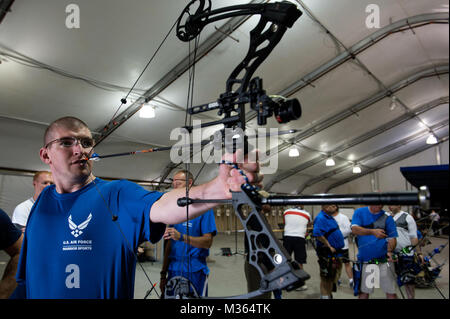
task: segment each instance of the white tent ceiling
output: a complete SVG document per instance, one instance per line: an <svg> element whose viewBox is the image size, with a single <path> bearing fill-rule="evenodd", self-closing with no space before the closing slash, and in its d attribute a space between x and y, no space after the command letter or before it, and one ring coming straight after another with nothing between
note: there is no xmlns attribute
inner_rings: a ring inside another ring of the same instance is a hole
<svg viewBox="0 0 450 319"><path fill-rule="evenodd" d="M449 51L448 0L291 0L303 13L254 75L263 78L266 91L271 94L282 94L289 98L298 98L304 112L299 120L280 125L272 118L266 127L287 129L296 128L300 133L278 136L278 147L278 171L265 177L268 189L277 192L307 191L307 187L320 183L323 190L355 176L351 173L352 161L362 165L363 173L424 149L428 130L432 130L441 142L448 141L448 67ZM0 168L15 170L38 170L47 168L39 161L38 153L46 125L60 117L70 115L81 118L95 131L99 132L110 122L124 97L188 2L176 0L77 0L80 11L80 29L66 28L66 7L74 1L58 0L23 1L15 0L0 25ZM102 141L95 151L101 155L175 144L169 137L173 128L184 126L189 72L176 72L188 56L189 45L177 39L173 30L133 91L132 97L138 97L151 88L160 90L152 102L156 107L156 119L141 119L137 114L128 119ZM214 101L225 91L225 80L246 54L249 42L249 32L257 23L258 17L253 15L200 59L196 65L193 106ZM95 164L95 173L99 176L147 181L158 181L169 173L170 161L169 152L103 160ZM366 7L375 3L380 9L380 28L368 28L365 23L368 13ZM221 21L207 26L201 34L200 47L212 36L217 35L227 21ZM207 164L198 180L205 181L213 176L218 166ZM251 1L212 0L213 9ZM292 158L288 156L289 147L295 143L300 151L300 157ZM205 121L218 118L215 111L193 117ZM327 155L335 155L336 167L324 167ZM391 111L391 93L397 97L397 107ZM202 164L193 164L190 169L197 174ZM130 102L120 108L118 116L130 106ZM162 87L158 84L172 77L171 82ZM249 127L258 128L254 119L248 122Z"/></svg>

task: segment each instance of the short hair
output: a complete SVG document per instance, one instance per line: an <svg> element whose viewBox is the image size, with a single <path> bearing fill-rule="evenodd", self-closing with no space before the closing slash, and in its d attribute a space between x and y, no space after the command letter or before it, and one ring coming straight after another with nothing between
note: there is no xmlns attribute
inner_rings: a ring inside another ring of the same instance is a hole
<svg viewBox="0 0 450 319"><path fill-rule="evenodd" d="M173 176L174 176L180 173L184 173L188 178L188 180L194 180L194 176L193 175L190 171L183 169L176 171Z"/></svg>
<svg viewBox="0 0 450 319"><path fill-rule="evenodd" d="M51 174L49 175L53 174L49 171L38 171L34 174L33 178L33 182L34 182L38 179L40 175L45 174Z"/></svg>
<svg viewBox="0 0 450 319"><path fill-rule="evenodd" d="M332 205L336 206L336 211L339 211L339 206L336 204L325 204L321 205L321 207L323 210L325 206L331 206Z"/></svg>
<svg viewBox="0 0 450 319"><path fill-rule="evenodd" d="M44 134L44 145L45 145L49 142L50 138L51 135L55 128L60 127L62 127L73 130L78 130L81 128L85 128L89 129L89 128L86 123L79 119L75 117L70 116L66 116L58 119L52 122L47 128Z"/></svg>

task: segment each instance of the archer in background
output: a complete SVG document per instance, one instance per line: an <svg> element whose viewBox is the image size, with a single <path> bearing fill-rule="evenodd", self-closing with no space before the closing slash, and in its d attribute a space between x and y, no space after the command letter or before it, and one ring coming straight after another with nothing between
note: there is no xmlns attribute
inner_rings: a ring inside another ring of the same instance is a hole
<svg viewBox="0 0 450 319"><path fill-rule="evenodd" d="M316 251L318 258L318 262L320 269L320 299L332 299L332 292L336 292L337 284L341 274L342 267L343 249L345 245L344 241L344 237L339 227L338 223L333 216L337 211L338 206L333 204L329 205L322 205L322 209L314 220L313 236L316 238Z"/></svg>
<svg viewBox="0 0 450 319"><path fill-rule="evenodd" d="M393 205L389 207L396 224L398 236L397 240L397 244L394 250L398 257L395 264L396 272L398 276L398 281L399 287L404 284L408 299L414 299L415 295L415 277L414 270L412 267L416 258L422 255L416 256L414 250L407 249L412 246L417 248L419 251L417 233L417 227L416 223L411 215L401 210L401 206L397 205ZM419 262L423 263L423 259Z"/></svg>
<svg viewBox="0 0 450 319"><path fill-rule="evenodd" d="M395 284L396 280L392 256L397 243L396 237L398 237L396 225L391 215L383 210L383 205L370 205L372 206L357 208L353 214L351 227L353 235L357 235L358 255L358 263L354 263L354 294L359 296L360 299L369 299L369 294L373 293L375 287L379 284L386 295L386 299L397 299Z"/></svg>
<svg viewBox="0 0 450 319"><path fill-rule="evenodd" d="M346 273L349 279L349 286L353 289L354 282L353 281L353 273L352 268L350 263L349 250L349 245L348 238L351 233L351 223L348 217L344 214L339 212L339 208L336 204L336 210L333 216L337 223L341 232L344 237L344 246L342 249L342 262Z"/></svg>
<svg viewBox="0 0 450 319"><path fill-rule="evenodd" d="M25 201L16 206L13 212L12 219L13 224L17 227L24 233L26 226L29 214L34 203L37 199L40 194L45 187L53 184L53 181L51 172L45 171L39 171L34 174L33 178L33 182L34 192L33 196Z"/></svg>
<svg viewBox="0 0 450 319"><path fill-rule="evenodd" d="M308 226L311 224L311 218L310 213L305 210L303 205L299 205L299 207L290 208L285 210L283 213L284 224L283 245L290 257L294 252L294 257L300 268L303 269L303 264L306 264L307 260L306 245L306 241L305 239ZM296 290L301 291L307 290L307 286L304 285Z"/></svg>
<svg viewBox="0 0 450 319"><path fill-rule="evenodd" d="M200 216L183 223L169 226L164 233L165 244L163 264L161 274L160 285L162 296L164 296L167 281L176 276L181 276L189 280L195 288L198 296L203 297L208 296L208 280L209 270L206 259L209 255L209 249L213 242L213 238L217 232L213 210L209 209L207 212ZM193 185L194 179L192 174L188 171L184 170L179 170L174 175L172 185L174 189L186 189L187 179L189 190Z"/></svg>
<svg viewBox="0 0 450 319"><path fill-rule="evenodd" d="M94 140L88 127L82 120L72 117L65 117L52 122L46 130L40 154L41 160L50 167L55 184L44 189L31 210L23 242L17 273L18 287L15 294L17 298L59 299L68 298L134 298L136 252L139 244L146 240L155 243L161 239L167 224L177 224L199 216L218 204L194 204L189 206L189 216L186 216L186 209L178 206L177 199L185 196L185 190L181 188L165 193L149 191L134 183L125 180L105 181L95 177L92 172L93 162L89 159L93 152ZM246 181L239 171L228 165L220 165L218 176L209 182L189 189L191 198L208 199L233 198L230 191L241 191L241 187ZM237 164L246 173L249 182L261 187L258 162ZM238 154L224 154L224 160L234 162Z"/></svg>
<svg viewBox="0 0 450 319"><path fill-rule="evenodd" d="M440 219L440 215L434 210L433 209L429 216L431 224L431 227L433 231L433 236L437 236L440 235L439 225Z"/></svg>

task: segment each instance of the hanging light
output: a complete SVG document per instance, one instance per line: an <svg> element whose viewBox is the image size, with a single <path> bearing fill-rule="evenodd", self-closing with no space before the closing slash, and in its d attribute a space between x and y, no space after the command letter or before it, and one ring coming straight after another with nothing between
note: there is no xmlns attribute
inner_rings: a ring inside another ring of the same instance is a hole
<svg viewBox="0 0 450 319"><path fill-rule="evenodd" d="M360 174L362 172L360 167L359 165L355 165L354 167L353 165L353 173L356 174Z"/></svg>
<svg viewBox="0 0 450 319"><path fill-rule="evenodd" d="M299 149L298 151L297 147L294 146L290 148L289 153L289 157L299 157Z"/></svg>
<svg viewBox="0 0 450 319"><path fill-rule="evenodd" d="M333 158L331 157L329 157L326 162L326 166L335 166L335 162Z"/></svg>
<svg viewBox="0 0 450 319"><path fill-rule="evenodd" d="M390 108L391 112L392 111L397 107L397 97L393 95L391 99Z"/></svg>
<svg viewBox="0 0 450 319"><path fill-rule="evenodd" d="M144 104L140 110L139 115L140 118L155 118L155 110L154 106L153 106L149 104Z"/></svg>
<svg viewBox="0 0 450 319"><path fill-rule="evenodd" d="M427 139L426 141L426 145L427 144L431 145L439 143L438 142L438 141L436 137L432 132Z"/></svg>

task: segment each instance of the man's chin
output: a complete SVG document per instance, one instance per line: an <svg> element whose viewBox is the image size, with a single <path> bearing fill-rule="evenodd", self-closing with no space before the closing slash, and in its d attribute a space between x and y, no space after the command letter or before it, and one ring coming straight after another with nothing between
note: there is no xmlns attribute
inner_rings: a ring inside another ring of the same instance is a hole
<svg viewBox="0 0 450 319"><path fill-rule="evenodd" d="M80 177L88 177L91 173L93 168L86 164L76 164L74 165L73 165L71 170L73 174L77 175Z"/></svg>

